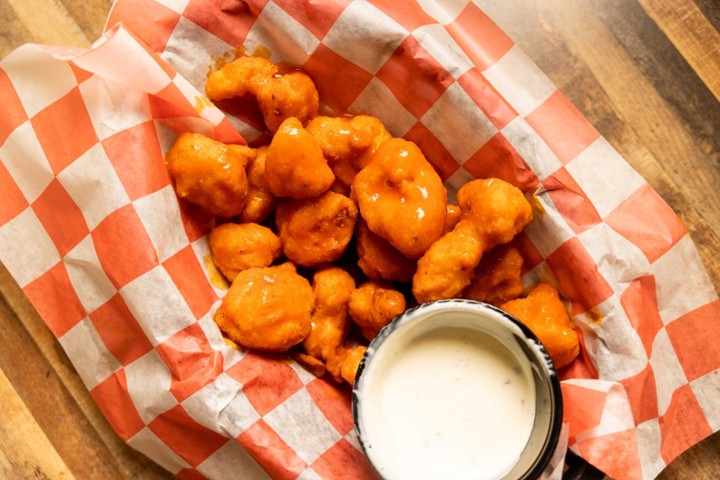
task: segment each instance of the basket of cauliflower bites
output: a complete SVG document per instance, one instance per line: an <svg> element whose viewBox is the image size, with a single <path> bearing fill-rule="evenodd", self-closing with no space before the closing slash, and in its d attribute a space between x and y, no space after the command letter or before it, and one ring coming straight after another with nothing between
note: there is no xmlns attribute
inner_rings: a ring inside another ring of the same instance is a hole
<svg viewBox="0 0 720 480"><path fill-rule="evenodd" d="M544 343L562 380L564 426L560 447L545 476L559 479L568 448L615 478L653 478L674 457L709 434L717 414L697 391L653 373L654 365L682 365L690 383L713 385L720 355L694 334L650 354L644 348L657 317L674 326L666 336L719 314L717 298L681 221L475 3L466 0L442 6L425 2L151 1L117 0L102 38L86 51L25 45L0 62L0 86L7 115L0 129L0 179L9 200L0 204L0 258L53 332L108 421L123 440L181 478L376 478L354 433L350 402L356 370L370 341L395 317L418 303L464 297L492 304L519 318ZM656 231L637 231L635 219L653 215ZM691 361L676 348L697 350ZM688 273L681 283L672 272L679 268Z"/></svg>

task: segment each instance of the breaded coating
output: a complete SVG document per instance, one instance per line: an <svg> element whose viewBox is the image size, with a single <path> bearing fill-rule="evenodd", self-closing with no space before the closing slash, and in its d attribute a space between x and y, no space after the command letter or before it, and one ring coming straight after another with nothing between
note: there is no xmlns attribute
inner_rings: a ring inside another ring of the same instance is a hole
<svg viewBox="0 0 720 480"><path fill-rule="evenodd" d="M405 282L411 282L417 265L417 260L406 257L383 238L371 232L364 221L360 219L356 227L355 243L358 256L358 266L369 279Z"/></svg>
<svg viewBox="0 0 720 480"><path fill-rule="evenodd" d="M266 83L262 84L257 92L258 103L268 130L275 133L285 120L292 117L296 118L303 124L317 115L319 107L319 98L317 90L311 78L302 71L297 70L286 74L270 78Z"/></svg>
<svg viewBox="0 0 720 480"><path fill-rule="evenodd" d="M369 164L357 174L352 184L352 196L358 203L361 214L371 231L389 241L391 245L408 257L415 258L422 256L429 246L441 236L446 218L447 192L440 177L415 144L400 138L393 138L383 142L373 156Z"/></svg>
<svg viewBox="0 0 720 480"><path fill-rule="evenodd" d="M319 197L307 200L282 200L276 211L276 223L284 254L296 264L309 267L313 267L336 260L342 255L351 240L358 215L358 208L350 198L328 190Z"/></svg>
<svg viewBox="0 0 720 480"><path fill-rule="evenodd" d="M179 136L165 156L165 162L169 173L173 181L177 195L181 198L199 206L209 213L221 217L231 217L240 213L244 206L248 192L248 182L242 159L234 148L198 133L183 132Z"/></svg>
<svg viewBox="0 0 720 480"><path fill-rule="evenodd" d="M260 268L251 268L240 272L231 286L214 316L215 323L231 340L243 347L270 352L283 352L304 340L311 330L311 317L315 304L312 288L305 278L297 274L294 265L287 263L279 266Z"/></svg>
<svg viewBox="0 0 720 480"><path fill-rule="evenodd" d="M211 100L224 100L249 94L256 98L268 130L274 133L285 119L296 116L302 124L318 114L319 102L318 92L311 78L302 71L296 70L281 73L276 65L262 57L244 56L226 64L218 70L209 74L205 89L207 97Z"/></svg>
<svg viewBox="0 0 720 480"><path fill-rule="evenodd" d="M313 290L315 297L315 309L311 321L311 331L302 344L308 354L325 361L331 360L335 356L337 348L344 344L350 328L350 320L348 314L348 305L351 293L355 288L355 282L352 276L340 267L330 266L316 271L313 277Z"/></svg>
<svg viewBox="0 0 720 480"><path fill-rule="evenodd" d="M452 231L446 234L429 248L418 262L418 267L413 279L413 294L419 303L448 298L457 298L470 283L474 272L484 253L497 245L507 243L532 220L532 208L520 190L507 182L499 179L472 180L463 186L457 194L458 203L463 213L461 219Z"/></svg>
<svg viewBox="0 0 720 480"><path fill-rule="evenodd" d="M344 381L353 386L360 363L367 349L365 345L347 343L339 348L333 360L327 363L327 371L339 382Z"/></svg>
<svg viewBox="0 0 720 480"><path fill-rule="evenodd" d="M364 115L336 117L318 116L309 121L306 128L317 141L328 163L337 178L333 190L343 193L348 194L355 175L368 164L372 156L382 142L392 137L380 120L375 117Z"/></svg>
<svg viewBox="0 0 720 480"><path fill-rule="evenodd" d="M491 304L495 306L499 306L508 301L515 299L521 295L523 290L522 274L523 258L518 250L510 245L505 244L495 247L483 256L474 273L474 277L469 285L463 292L462 297Z"/></svg>
<svg viewBox="0 0 720 480"><path fill-rule="evenodd" d="M256 157L257 153L256 149L254 149L245 145L231 144L227 144L227 147L234 152L239 156L242 162L243 167L247 175L247 170L248 166Z"/></svg>
<svg viewBox="0 0 720 480"><path fill-rule="evenodd" d="M293 117L285 120L273 138L268 148L265 163L265 180L268 188L275 196L302 199L314 198L327 191L334 181L335 177L323 155L322 151L314 139L302 126L299 120Z"/></svg>
<svg viewBox="0 0 720 480"><path fill-rule="evenodd" d="M265 164L267 152L267 147L264 146L257 149L255 157L251 160L246 168L249 186L247 199L244 207L239 217L241 222L250 223L262 223L275 210L277 203L277 199L273 193L269 190L265 181Z"/></svg>
<svg viewBox="0 0 720 480"><path fill-rule="evenodd" d="M362 335L369 340L373 339L385 325L398 315L404 312L407 306L405 297L398 291L381 282L370 281L363 284L352 292L350 297L349 310L350 316L353 322L360 327Z"/></svg>
<svg viewBox="0 0 720 480"><path fill-rule="evenodd" d="M274 232L268 228L255 223L224 223L210 230L208 240L214 263L224 276L232 282L241 271L251 268L268 267L281 255L281 242Z"/></svg>
<svg viewBox="0 0 720 480"><path fill-rule="evenodd" d="M460 220L462 215L462 211L458 205L448 204L445 222L443 229L443 234L447 233L453 230L454 228Z"/></svg>
<svg viewBox="0 0 720 480"><path fill-rule="evenodd" d="M531 290L526 298L516 299L503 304L500 308L514 316L529 328L538 338L545 347L557 368L559 369L571 363L579 355L579 339L575 330L575 326L570 319L568 313L555 288L545 283L540 283Z"/></svg>

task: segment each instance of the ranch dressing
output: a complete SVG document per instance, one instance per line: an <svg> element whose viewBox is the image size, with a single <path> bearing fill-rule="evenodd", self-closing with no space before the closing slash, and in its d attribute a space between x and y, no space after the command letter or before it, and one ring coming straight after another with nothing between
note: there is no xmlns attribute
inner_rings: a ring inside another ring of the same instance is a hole
<svg viewBox="0 0 720 480"><path fill-rule="evenodd" d="M503 478L515 465L530 436L535 416L535 389L529 363L488 334L471 328L454 327L424 331L380 348L367 375L363 403L363 414L367 453L380 473L385 479L442 479L446 480L463 479L493 480Z"/></svg>

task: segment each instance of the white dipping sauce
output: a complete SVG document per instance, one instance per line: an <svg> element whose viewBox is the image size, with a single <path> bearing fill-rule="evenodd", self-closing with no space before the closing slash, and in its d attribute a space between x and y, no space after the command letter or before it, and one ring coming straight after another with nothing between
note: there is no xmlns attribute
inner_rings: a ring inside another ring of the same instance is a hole
<svg viewBox="0 0 720 480"><path fill-rule="evenodd" d="M506 346L483 332L470 328L453 327L424 331L381 345L371 363L363 389L363 422L366 452L385 479L444 479L500 479L510 471L517 462L530 436L535 416L535 388L529 363L519 350L513 354Z"/></svg>

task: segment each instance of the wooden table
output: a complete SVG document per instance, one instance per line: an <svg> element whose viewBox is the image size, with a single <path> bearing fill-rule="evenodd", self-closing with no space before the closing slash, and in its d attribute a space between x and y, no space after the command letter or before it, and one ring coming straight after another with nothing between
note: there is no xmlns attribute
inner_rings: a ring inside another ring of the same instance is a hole
<svg viewBox="0 0 720 480"><path fill-rule="evenodd" d="M481 0L484 9L552 79L622 155L641 173L685 221L716 287L720 290L720 103L720 5L714 0L542 0L504 0L500 2ZM98 410L59 345L5 269L0 267L0 478L78 478L82 479L169 478L168 474L118 439ZM112 1L108 0L0 0L0 58L25 42L85 46L99 36ZM683 454L660 475L661 480L720 479L720 432Z"/></svg>

